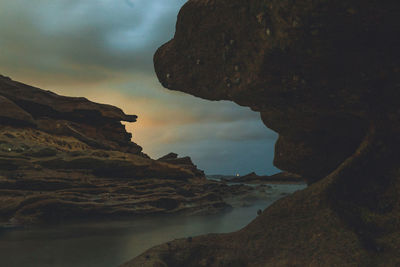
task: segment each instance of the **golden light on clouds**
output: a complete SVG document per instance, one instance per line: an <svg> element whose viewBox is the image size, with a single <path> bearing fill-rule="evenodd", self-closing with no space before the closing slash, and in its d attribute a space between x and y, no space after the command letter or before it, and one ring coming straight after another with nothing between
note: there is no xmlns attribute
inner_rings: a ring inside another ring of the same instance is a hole
<svg viewBox="0 0 400 267"><path fill-rule="evenodd" d="M270 173L276 170L272 167L273 147L277 136L263 125L258 114L229 102L210 102L177 92L163 89L154 74L153 55L158 47L173 37L177 13L186 0L139 0L131 1L43 0L39 1L25 0L0 1L0 74L11 77L12 79L63 95L85 97L92 101L119 106L126 114L134 114L138 116L138 122L126 124L126 129L133 133L133 141L144 147L144 152L155 158L172 151L192 157L193 161L209 173L231 174L236 172L247 173L254 170L260 173Z"/></svg>

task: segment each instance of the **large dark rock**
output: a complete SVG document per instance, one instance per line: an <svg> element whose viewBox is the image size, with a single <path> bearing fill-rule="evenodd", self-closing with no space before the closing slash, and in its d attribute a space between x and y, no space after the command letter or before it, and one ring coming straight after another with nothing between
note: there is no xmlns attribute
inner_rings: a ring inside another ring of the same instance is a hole
<svg viewBox="0 0 400 267"><path fill-rule="evenodd" d="M395 12L398 8L396 1L374 1L364 4L356 0L337 3L336 1L265 1L245 2L237 0L229 1L203 1L188 1L179 14L174 39L162 46L156 53L154 59L156 72L161 83L169 89L182 91L211 100L231 100L261 112L264 123L280 135L276 151L275 163L279 168L304 175L314 180L324 177L355 151L369 124L370 118L384 116L377 110L385 110L385 114L397 116L397 101L400 93L395 88L399 74L396 62L399 58L398 43L392 39L399 34Z"/></svg>
<svg viewBox="0 0 400 267"><path fill-rule="evenodd" d="M265 125L279 133L274 162L278 168L302 175L312 185L306 189L277 202L241 231L224 235L211 235L194 238L190 244L182 240L172 242L169 247L162 245L148 251L125 266L190 266L400 266L400 199L399 195L400 181L398 152L400 148L400 78L399 21L400 5L395 0L377 1L341 1L325 0L309 1L269 0L253 1L231 0L189 0L179 12L174 38L159 49L154 56L155 68L160 82L169 89L181 91L210 100L230 100L259 112ZM144 255L149 255L151 260L146 260Z"/></svg>

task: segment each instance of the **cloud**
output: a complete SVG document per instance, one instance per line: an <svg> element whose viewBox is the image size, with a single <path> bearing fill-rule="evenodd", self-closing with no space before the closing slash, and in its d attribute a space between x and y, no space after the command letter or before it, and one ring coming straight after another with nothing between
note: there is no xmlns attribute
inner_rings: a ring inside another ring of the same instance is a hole
<svg viewBox="0 0 400 267"><path fill-rule="evenodd" d="M253 169L261 173L276 171L272 166L273 147L277 136L263 125L258 114L248 109L227 101L213 102L204 100L178 92L165 89L159 84L153 69L153 54L160 45L171 39L174 33L176 18L179 9L187 0L34 0L0 1L0 73L20 81L65 95L86 97L94 101L111 104L121 107L126 113L139 115L138 123L126 124L127 129L133 133L134 141L144 147L144 151L155 158L172 151L191 156L198 165L209 173L220 173L249 172Z"/></svg>
<svg viewBox="0 0 400 267"><path fill-rule="evenodd" d="M162 145L169 144L175 144L184 142L189 143L195 143L200 141L204 141L212 139L216 140L238 142L247 142L257 140L265 140L276 141L277 135L262 126L259 121L239 121L226 123L216 122L211 119L206 122L183 125L175 125L173 124L169 126L158 127L159 130L153 135L152 142ZM151 133L145 135L148 137Z"/></svg>
<svg viewBox="0 0 400 267"><path fill-rule="evenodd" d="M106 78L110 76L109 72L133 72L137 70L153 73L153 67L151 59L156 48L164 42L172 37L178 9L186 1L180 0L143 0L129 1L119 0L115 1L109 0L88 1L84 0L42 0L38 1L15 0L0 2L0 22L1 50L6 52L0 53L0 61L2 65L1 71L5 72L9 69L14 70L28 67L33 72L63 73L65 79L76 81L76 73L84 73L87 82L95 82L102 76Z"/></svg>
<svg viewBox="0 0 400 267"><path fill-rule="evenodd" d="M80 94L86 97L93 101L111 104L122 107L125 112L129 114L134 114L139 116L137 123L127 125L128 130L135 132L141 131L146 139L150 139L154 143L161 144L183 142L193 142L212 138L224 140L241 141L260 139L269 139L273 141L277 137L275 133L268 129L262 124L259 114L250 110L249 108L239 106L231 102L226 101L214 102L206 101L186 95L175 96L176 101L181 103L171 102L164 102L160 99L154 98L130 96L116 90L114 91L110 90L111 85L102 85L106 87L102 89L97 86L90 90L81 91ZM68 91L60 90L65 94L73 96L78 94L79 90ZM140 137L134 134L135 140Z"/></svg>
<svg viewBox="0 0 400 267"><path fill-rule="evenodd" d="M129 7L134 8L134 3L130 0L125 0L126 3Z"/></svg>

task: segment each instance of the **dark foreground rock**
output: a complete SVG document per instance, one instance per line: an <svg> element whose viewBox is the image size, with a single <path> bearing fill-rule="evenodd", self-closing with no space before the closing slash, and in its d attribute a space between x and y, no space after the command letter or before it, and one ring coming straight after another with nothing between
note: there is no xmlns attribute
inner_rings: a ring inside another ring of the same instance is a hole
<svg viewBox="0 0 400 267"><path fill-rule="evenodd" d="M35 223L50 223L74 220L113 219L159 213L216 213L231 207L223 198L230 198L234 194L245 195L255 190L248 187L229 187L221 183L206 180L202 171L197 169L189 157L161 160L153 160L141 152L141 147L131 141L131 134L127 133L121 121L135 122L137 117L133 115L127 115L116 107L94 103L82 98L63 97L56 94L13 81L0 75L0 225L21 225Z"/></svg>
<svg viewBox="0 0 400 267"><path fill-rule="evenodd" d="M174 38L157 51L154 59L156 72L161 83L169 89L181 91L210 100L230 100L259 112L264 123L280 135L275 148L275 165L283 170L299 174L309 182L309 187L275 203L245 228L235 233L195 237L191 241L177 240L151 249L123 266L400 266L400 159L398 155L400 148L400 61L398 16L400 7L397 1L361 1L357 0L341 1L326 0L308 1L267 0L257 1L227 0L189 0L180 11Z"/></svg>
<svg viewBox="0 0 400 267"><path fill-rule="evenodd" d="M254 172L253 172L246 175L230 179L229 182L238 183L260 184L267 183L304 183L305 181L300 175L294 174L287 172L281 172L273 175L267 176L269 175L261 176L258 175Z"/></svg>

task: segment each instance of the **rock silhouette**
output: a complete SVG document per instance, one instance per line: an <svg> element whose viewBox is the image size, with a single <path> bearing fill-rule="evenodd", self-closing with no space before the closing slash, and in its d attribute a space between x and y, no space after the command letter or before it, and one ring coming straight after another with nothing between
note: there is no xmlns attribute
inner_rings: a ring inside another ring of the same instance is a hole
<svg viewBox="0 0 400 267"><path fill-rule="evenodd" d="M394 266L400 265L400 198L398 193L400 188L399 167L400 100L399 31L398 22L399 4L395 1L334 1L330 0L304 1L289 1L189 0L179 12L174 38L159 48L154 57L156 73L163 87L211 100L230 100L259 112L265 125L280 134L275 149L274 164L280 169L301 175L310 184L308 188L276 202L242 230L229 234L196 236L190 244L182 240L172 241L169 250L165 244L146 251L154 261L145 263L142 255L122 266L153 266L157 261L160 266Z"/></svg>

